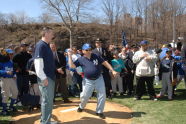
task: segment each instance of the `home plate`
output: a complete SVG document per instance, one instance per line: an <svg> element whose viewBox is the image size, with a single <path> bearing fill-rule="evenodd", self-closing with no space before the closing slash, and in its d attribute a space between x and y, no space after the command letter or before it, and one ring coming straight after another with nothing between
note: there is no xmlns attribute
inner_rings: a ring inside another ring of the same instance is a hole
<svg viewBox="0 0 186 124"><path fill-rule="evenodd" d="M60 112L64 112L62 113L66 112L73 111L78 109L78 107L73 108L60 111Z"/></svg>

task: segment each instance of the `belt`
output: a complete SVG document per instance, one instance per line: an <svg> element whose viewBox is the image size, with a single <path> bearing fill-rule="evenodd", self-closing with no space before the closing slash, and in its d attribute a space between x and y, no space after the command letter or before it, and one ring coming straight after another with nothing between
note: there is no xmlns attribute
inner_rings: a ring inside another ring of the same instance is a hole
<svg viewBox="0 0 186 124"><path fill-rule="evenodd" d="M14 78L12 77L1 77L4 78Z"/></svg>
<svg viewBox="0 0 186 124"><path fill-rule="evenodd" d="M86 79L93 80L97 80L100 76L96 77L88 78Z"/></svg>
<svg viewBox="0 0 186 124"><path fill-rule="evenodd" d="M90 80L96 80L98 78L87 78Z"/></svg>

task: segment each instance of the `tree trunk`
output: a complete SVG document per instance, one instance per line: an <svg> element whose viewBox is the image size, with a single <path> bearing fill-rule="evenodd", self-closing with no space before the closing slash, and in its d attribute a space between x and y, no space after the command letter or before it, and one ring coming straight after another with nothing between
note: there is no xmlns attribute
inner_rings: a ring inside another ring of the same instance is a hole
<svg viewBox="0 0 186 124"><path fill-rule="evenodd" d="M70 41L70 48L72 48L73 41L71 40L73 39L72 36L72 29L69 29Z"/></svg>

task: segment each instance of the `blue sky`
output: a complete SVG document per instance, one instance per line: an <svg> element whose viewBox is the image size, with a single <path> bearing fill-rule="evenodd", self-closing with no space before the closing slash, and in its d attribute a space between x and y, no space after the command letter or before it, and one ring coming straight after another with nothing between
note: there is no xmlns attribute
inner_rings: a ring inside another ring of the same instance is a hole
<svg viewBox="0 0 186 124"><path fill-rule="evenodd" d="M0 0L0 13L6 13L4 14L10 13L24 12L23 11L30 17L37 17L41 15L45 10L42 8L42 4L41 4L40 0ZM95 2L93 3L95 7L99 7L97 9L99 8L100 10L101 6L101 0L95 0ZM131 0L126 0L126 6L131 5L129 4Z"/></svg>
<svg viewBox="0 0 186 124"><path fill-rule="evenodd" d="M42 6L40 2L40 0L0 0L0 12L3 13L13 13L20 12L24 11L28 16L33 17L38 17L43 11Z"/></svg>

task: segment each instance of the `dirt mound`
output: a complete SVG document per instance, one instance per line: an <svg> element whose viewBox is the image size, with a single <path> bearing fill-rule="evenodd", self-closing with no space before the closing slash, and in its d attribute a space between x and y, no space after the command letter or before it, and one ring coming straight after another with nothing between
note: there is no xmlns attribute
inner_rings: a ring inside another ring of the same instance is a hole
<svg viewBox="0 0 186 124"><path fill-rule="evenodd" d="M128 108L119 104L108 102L106 102L104 113L106 117L104 120L99 118L95 113L96 105L96 101L94 100L90 100L85 109L82 113L79 113L76 111L79 103L79 100L73 100L73 103L69 103L67 104L60 101L56 102L54 106L52 119L60 123L58 124L130 124L131 122L131 113L132 111ZM15 124L39 124L40 120L40 110L34 110L34 111L29 113L20 111L13 117Z"/></svg>

